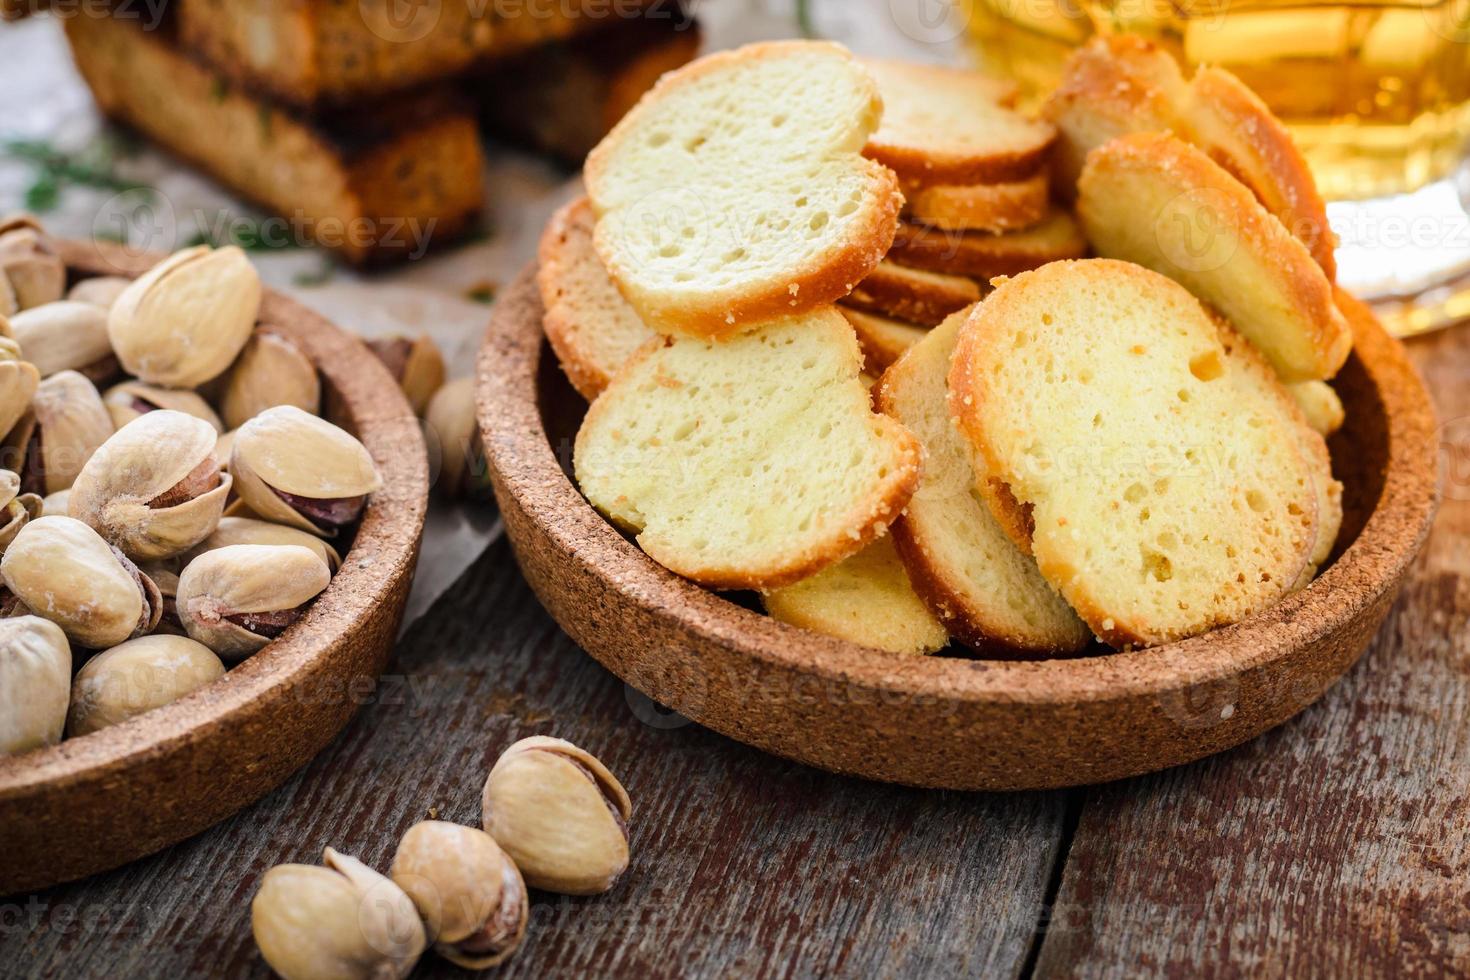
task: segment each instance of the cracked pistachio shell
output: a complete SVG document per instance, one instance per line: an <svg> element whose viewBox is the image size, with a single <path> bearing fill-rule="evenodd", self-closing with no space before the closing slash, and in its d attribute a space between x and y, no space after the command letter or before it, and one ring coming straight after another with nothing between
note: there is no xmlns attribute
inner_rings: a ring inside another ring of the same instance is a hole
<svg viewBox="0 0 1470 980"><path fill-rule="evenodd" d="M324 867L295 864L278 865L266 873L250 907L254 938L268 965L285 980L399 980L412 970L428 943L414 903L395 883L354 859L328 848L324 851Z"/></svg>
<svg viewBox="0 0 1470 980"><path fill-rule="evenodd" d="M0 338L0 438L10 432L28 411L40 382L40 374L34 365L22 360L18 344L8 338Z"/></svg>
<svg viewBox="0 0 1470 980"><path fill-rule="evenodd" d="M227 660L239 660L263 648L297 619L305 606L323 591L330 582L330 570L316 552L294 545L232 545L204 553L190 562L179 577L176 600L178 615L186 633ZM240 622L242 618L256 621L255 630Z"/></svg>
<svg viewBox="0 0 1470 980"><path fill-rule="evenodd" d="M425 921L427 934L440 955L465 968L483 969L506 961L523 943L528 917L527 889L514 863L489 835L478 829L441 821L424 821L412 826L400 841L389 876L410 896Z"/></svg>
<svg viewBox="0 0 1470 980"><path fill-rule="evenodd" d="M113 386L104 393L103 400L113 418L115 427L120 428L141 415L158 410L171 410L185 413L207 422L218 433L224 429L218 416L205 399L194 391L163 388L135 381L128 381Z"/></svg>
<svg viewBox="0 0 1470 980"><path fill-rule="evenodd" d="M114 432L111 417L92 383L76 371L63 371L41 381L32 400L30 411L20 419L7 437L4 454L5 465L21 474L24 489L44 495L70 488L92 454Z"/></svg>
<svg viewBox="0 0 1470 980"><path fill-rule="evenodd" d="M220 521L231 486L231 476L222 473L213 453L218 433L205 421L181 412L160 409L140 416L113 434L96 450L73 484L69 500L70 515L85 522L134 560L165 558L188 550L208 536Z"/></svg>
<svg viewBox="0 0 1470 980"><path fill-rule="evenodd" d="M180 636L152 635L129 640L89 659L73 681L67 724L67 737L81 736L124 721L172 702L225 674L224 665L212 651L193 640Z"/></svg>
<svg viewBox="0 0 1470 980"><path fill-rule="evenodd" d="M162 613L153 633L174 636L187 636L178 618L176 601L182 556L172 558L141 562L138 568L155 583L160 593Z"/></svg>
<svg viewBox="0 0 1470 980"><path fill-rule="evenodd" d="M120 276L98 276L78 281L66 294L66 300L90 303L108 310L125 289L132 283L131 279Z"/></svg>
<svg viewBox="0 0 1470 980"><path fill-rule="evenodd" d="M60 300L65 290L66 269L40 225L27 216L0 221L0 272L8 284L15 310L24 310Z"/></svg>
<svg viewBox="0 0 1470 980"><path fill-rule="evenodd" d="M572 895L591 895L609 890L624 870L629 860L627 825L632 806L622 785L595 757L569 742L539 735L516 742L502 754L487 778L482 797L483 828L509 853L531 887Z"/></svg>
<svg viewBox="0 0 1470 980"><path fill-rule="evenodd" d="M33 494L20 494L20 475L8 470L0 470L0 555L7 548L21 528L28 522L41 516L43 511L43 499Z"/></svg>
<svg viewBox="0 0 1470 980"><path fill-rule="evenodd" d="M224 423L231 429L237 428L266 409L282 405L292 405L314 415L319 411L321 388L316 366L292 341L273 333L257 331L242 351L226 378L219 400Z"/></svg>
<svg viewBox="0 0 1470 980"><path fill-rule="evenodd" d="M240 427L235 436L230 467L240 499L256 516L328 537L335 535L339 524L349 522L360 514L360 502L381 487L381 478L365 446L345 430L292 406L280 406L263 411ZM341 522L315 521L306 511L309 505L323 514L339 503L344 506ZM283 493L299 499L294 504L281 497Z"/></svg>
<svg viewBox="0 0 1470 980"><path fill-rule="evenodd" d="M28 615L0 620L0 756L19 753L58 743L61 739L65 722L67 692L70 688L72 656L66 637L57 625L39 617Z"/></svg>
<svg viewBox="0 0 1470 980"><path fill-rule="evenodd" d="M444 493L453 498L465 495L478 496L489 492L489 483L477 422L473 378L463 378L446 383L431 400L425 415L426 424L438 441L441 457L441 469L438 484Z"/></svg>
<svg viewBox="0 0 1470 980"><path fill-rule="evenodd" d="M11 327L25 359L34 364L44 379L63 370L108 369L101 363L111 361L112 352L107 329L107 312L94 304L63 300L24 310L11 318Z"/></svg>
<svg viewBox="0 0 1470 980"><path fill-rule="evenodd" d="M440 349L426 333L414 338L394 336L369 340L368 345L387 368L406 396L416 415L423 416L432 397L443 386L446 376L446 366Z"/></svg>
<svg viewBox="0 0 1470 980"><path fill-rule="evenodd" d="M41 517L24 525L0 559L0 574L9 590L33 612L57 624L75 644L92 649L105 649L149 632L158 624L162 603L156 585L87 525L70 517Z"/></svg>
<svg viewBox="0 0 1470 980"><path fill-rule="evenodd" d="M174 253L128 286L113 304L108 315L108 329L114 351L127 372L148 383L172 388L195 388L225 372L252 335L262 294L260 278L244 253L236 245L215 249L201 245Z"/></svg>
<svg viewBox="0 0 1470 980"><path fill-rule="evenodd" d="M323 540L314 535L296 528L248 517L228 516L222 518L214 531L186 555L186 562L206 552L237 544L272 545L294 545L308 548L316 553L334 573L341 565L341 558L337 551Z"/></svg>

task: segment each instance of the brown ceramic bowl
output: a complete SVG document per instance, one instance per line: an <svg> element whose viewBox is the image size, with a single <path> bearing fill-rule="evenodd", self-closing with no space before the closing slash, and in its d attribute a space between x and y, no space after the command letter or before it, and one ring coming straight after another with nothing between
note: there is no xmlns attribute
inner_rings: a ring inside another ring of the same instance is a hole
<svg viewBox="0 0 1470 980"><path fill-rule="evenodd" d="M1341 301L1356 331L1356 352L1334 383L1347 408L1348 425L1331 442L1338 477L1345 482L1345 522L1333 563L1307 588L1252 619L1185 641L1146 650L1050 661L1006 662L977 659L957 647L926 659L895 656L785 625L663 570L596 513L568 479L572 441L585 406L566 384L542 336L542 306L530 272L502 295L478 367L480 424L497 499L519 563L539 598L570 636L619 677L661 704L728 736L778 755L836 772L925 787L1006 790L1095 783L1183 763L1241 743L1284 721L1319 697L1363 652L1394 599L1403 574L1427 535L1436 506L1437 445L1432 404L1401 349L1363 305L1347 296Z"/></svg>
<svg viewBox="0 0 1470 980"><path fill-rule="evenodd" d="M261 797L313 757L350 720L362 691L385 667L406 602L425 517L429 484L424 445L414 415L386 370L358 340L280 294L267 291L259 320L297 342L317 364L323 379L324 414L360 437L382 472L384 486L371 500L340 571L306 615L269 647L232 669L220 680L174 703L121 724L35 752L0 759L0 895L25 891L111 868L194 835ZM63 252L74 280L97 274L138 275L160 256L134 256L113 247L65 243Z"/></svg>

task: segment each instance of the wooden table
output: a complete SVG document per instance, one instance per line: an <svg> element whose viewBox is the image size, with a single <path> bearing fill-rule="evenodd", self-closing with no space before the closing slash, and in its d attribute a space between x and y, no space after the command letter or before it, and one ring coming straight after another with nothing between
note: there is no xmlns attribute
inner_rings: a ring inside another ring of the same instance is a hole
<svg viewBox="0 0 1470 980"><path fill-rule="evenodd" d="M357 721L313 764L265 800L189 843L92 880L0 902L0 975L51 977L261 976L267 972L251 941L248 906L262 872L280 861L315 862L328 844L385 868L400 833L427 815L478 825L480 788L493 758L515 738L554 733L593 750L622 778L635 803L632 867L612 894L592 900L534 894L528 945L499 975L510 977L631 976L1364 976L1470 974L1470 328L1412 343L1439 405L1447 445L1446 497L1437 526L1398 603L1364 660L1319 703L1276 731L1225 755L1149 777L1077 790L1002 796L915 791L838 778L766 756L661 711L584 656L545 615L522 581L504 542L497 543L401 644L390 676L364 697ZM466 975L427 955L415 977Z"/></svg>

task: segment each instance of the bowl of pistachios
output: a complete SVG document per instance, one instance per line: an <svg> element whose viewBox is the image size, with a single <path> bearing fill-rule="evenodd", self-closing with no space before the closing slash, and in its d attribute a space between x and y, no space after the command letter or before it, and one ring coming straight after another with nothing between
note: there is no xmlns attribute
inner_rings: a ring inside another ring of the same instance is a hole
<svg viewBox="0 0 1470 980"><path fill-rule="evenodd" d="M351 717L362 690L382 672L401 619L422 533L429 491L425 447L413 410L385 363L350 334L267 288L240 248L197 246L170 255L136 254L109 243L56 241L30 218L0 220L0 841L0 895L29 890L114 867L193 835L262 796L316 754Z"/></svg>

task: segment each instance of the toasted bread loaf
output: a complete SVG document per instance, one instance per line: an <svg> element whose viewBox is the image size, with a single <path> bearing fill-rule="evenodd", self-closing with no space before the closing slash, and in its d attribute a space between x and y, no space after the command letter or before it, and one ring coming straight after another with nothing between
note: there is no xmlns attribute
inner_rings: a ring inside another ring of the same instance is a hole
<svg viewBox="0 0 1470 980"><path fill-rule="evenodd" d="M1260 348L1286 382L1331 378L1339 369L1352 347L1350 328L1334 302L1331 284L1305 248L1240 183L1198 149L1168 134L1140 133L1117 138L1091 152L1079 183L1078 214L1093 247L1099 255L1137 262L1177 280L1214 307Z"/></svg>
<svg viewBox="0 0 1470 980"><path fill-rule="evenodd" d="M902 199L893 173L860 155L883 110L876 83L859 62L838 45L815 42L770 42L708 56L665 76L588 156L584 177L598 220L595 243L614 280L644 320L657 329L722 336L765 319L810 311L843 297L879 263L891 244Z"/></svg>
<svg viewBox="0 0 1470 980"><path fill-rule="evenodd" d="M620 372L591 407L578 434L574 454L575 477L587 498L609 519L633 532L648 555L677 573L711 587L769 589L800 580L861 550L895 520L917 485L920 461L919 444L901 425L872 411L868 393L859 378L861 355L851 328L835 310L827 308L774 322L724 341L687 337L651 344Z"/></svg>
<svg viewBox="0 0 1470 980"><path fill-rule="evenodd" d="M1067 211L1053 210L1041 223L1024 230L1002 234L948 231L907 223L901 223L889 257L904 264L931 271L972 277L983 281L1032 269L1053 261L1082 257L1088 253L1087 241L1077 223Z"/></svg>
<svg viewBox="0 0 1470 980"><path fill-rule="evenodd" d="M1324 438L1330 436L1341 428L1345 420L1345 409L1334 389L1324 381L1309 381L1286 385L1287 389L1304 415L1309 425Z"/></svg>
<svg viewBox="0 0 1470 980"><path fill-rule="evenodd" d="M875 313L853 309L841 304L838 308L855 332L864 357L864 370L874 374L880 374L912 346L928 334L929 329L903 320Z"/></svg>
<svg viewBox="0 0 1470 980"><path fill-rule="evenodd" d="M1056 263L1001 283L962 327L950 374L950 405L989 475L1006 484L1016 501L1030 509L1032 550L1041 571L1100 638L1116 646L1168 642L1244 618L1275 601L1298 582L1312 554L1319 524L1313 468L1280 410L1285 398L1266 399L1232 367L1219 320L1177 283L1141 267L1109 260Z"/></svg>
<svg viewBox="0 0 1470 980"><path fill-rule="evenodd" d="M1306 161L1282 123L1251 90L1223 68L1203 67L1188 83L1171 55L1151 42L1133 35L1098 36L1071 54L1058 86L1042 111L1060 130L1054 164L1060 192L1070 197L1088 152L1113 138L1130 133L1170 131L1197 146L1249 188L1268 211L1305 245L1330 280L1335 277L1334 239L1327 220L1326 209Z"/></svg>
<svg viewBox="0 0 1470 980"><path fill-rule="evenodd" d="M587 198L578 198L558 211L544 232L539 245L537 281L545 311L544 330L571 384L589 401L597 397L620 368L642 347L656 337L614 286L593 246L594 217Z"/></svg>
<svg viewBox="0 0 1470 980"><path fill-rule="evenodd" d="M1052 654L1076 651L1088 643L1093 634L1039 573L1035 561L1015 547L975 492L980 476L972 469L973 453L953 424L947 398L947 376L955 343L969 311L960 311L932 331L885 372L878 389L879 408L905 425L925 446L925 460L920 483L902 518L893 526L893 534L916 591L958 639L981 650Z"/></svg>
<svg viewBox="0 0 1470 980"><path fill-rule="evenodd" d="M865 62L877 79L885 107L882 125L868 140L866 155L894 170L902 179L930 184L968 185L1022 180L1040 171L1056 132L1049 123L1030 120L1002 103L1014 100L1015 85L987 77L975 71L873 59Z"/></svg>
<svg viewBox="0 0 1470 980"><path fill-rule="evenodd" d="M894 653L919 655L936 652L948 644L948 634L916 594L889 535L884 535L862 550L808 578L762 595L763 603L769 615L782 622Z"/></svg>
<svg viewBox="0 0 1470 980"><path fill-rule="evenodd" d="M969 277L947 275L904 266L885 260L842 302L849 307L882 314L924 326L936 325L949 315L979 300L981 293L980 285Z"/></svg>
<svg viewBox="0 0 1470 980"><path fill-rule="evenodd" d="M304 118L228 85L176 48L166 30L145 31L140 20L118 17L76 16L63 19L77 65L103 113L132 125L241 194L299 223L306 234L354 262L416 257L429 245L450 241L469 224L482 205L484 160L473 114L454 94L438 90L379 103L362 112L347 111Z"/></svg>
<svg viewBox="0 0 1470 980"><path fill-rule="evenodd" d="M1049 182L1044 171L1016 182L963 185L917 185L905 187L906 215L914 222L947 230L1001 232L1023 229L1043 221L1049 209Z"/></svg>

